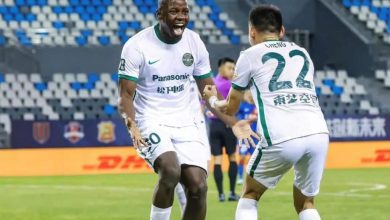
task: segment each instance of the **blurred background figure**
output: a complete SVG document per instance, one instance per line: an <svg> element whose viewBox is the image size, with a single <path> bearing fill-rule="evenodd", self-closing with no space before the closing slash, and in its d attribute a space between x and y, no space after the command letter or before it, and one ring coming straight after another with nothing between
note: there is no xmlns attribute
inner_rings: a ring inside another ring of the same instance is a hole
<svg viewBox="0 0 390 220"><path fill-rule="evenodd" d="M206 113L210 121L210 134L209 136L211 148L211 152L214 158L214 177L218 191L218 197L221 202L225 201L225 196L223 188L223 175L221 167L222 160L223 148L225 148L225 151L229 158L229 167L228 172L230 187L229 201L237 201L238 197L235 192L235 187L237 175L236 148L237 141L232 131L232 129L219 119L214 116L210 111ZM235 62L232 58L227 57L219 59L218 64L218 73L214 79L216 85L218 90L222 96L226 98L230 89L231 85L231 80L234 74Z"/></svg>

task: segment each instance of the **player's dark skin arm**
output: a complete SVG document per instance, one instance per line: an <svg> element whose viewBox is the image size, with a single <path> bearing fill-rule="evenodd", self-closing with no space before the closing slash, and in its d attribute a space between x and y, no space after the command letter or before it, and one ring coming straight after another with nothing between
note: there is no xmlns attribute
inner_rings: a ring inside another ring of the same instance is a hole
<svg viewBox="0 0 390 220"><path fill-rule="evenodd" d="M138 148L142 146L147 146L147 144L143 138L142 138L138 128L137 127L135 121L135 111L133 101L135 95L137 84L133 81L124 79L120 79L118 89L119 87L119 92L118 109L119 113L124 119L127 127L131 135L133 142L135 148Z"/></svg>
<svg viewBox="0 0 390 220"><path fill-rule="evenodd" d="M206 101L206 107L216 116L223 121L223 122L231 127L238 121L234 116L231 116L223 113L211 107L207 100ZM214 82L211 77L208 77L208 78L196 80L196 81L199 91L203 92L206 85L215 85ZM222 95L218 93L218 97L219 99L223 99Z"/></svg>

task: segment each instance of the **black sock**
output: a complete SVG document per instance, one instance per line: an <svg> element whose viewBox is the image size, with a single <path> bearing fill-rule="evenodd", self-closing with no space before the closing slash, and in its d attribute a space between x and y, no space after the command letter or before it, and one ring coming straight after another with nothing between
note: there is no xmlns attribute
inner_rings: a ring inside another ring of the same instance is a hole
<svg viewBox="0 0 390 220"><path fill-rule="evenodd" d="M217 164L215 165L214 166L214 177L217 187L219 195L223 193L223 186L222 188L223 180L223 176L221 168L221 165Z"/></svg>
<svg viewBox="0 0 390 220"><path fill-rule="evenodd" d="M230 162L229 167L228 173L229 173L230 186L230 190L232 194L235 194L235 189L237 174L237 164L234 160L234 162Z"/></svg>

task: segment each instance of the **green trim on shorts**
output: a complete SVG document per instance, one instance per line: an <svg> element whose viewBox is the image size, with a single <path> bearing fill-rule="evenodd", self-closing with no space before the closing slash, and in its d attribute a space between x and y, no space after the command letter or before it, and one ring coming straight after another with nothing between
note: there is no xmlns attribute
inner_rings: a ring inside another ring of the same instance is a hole
<svg viewBox="0 0 390 220"><path fill-rule="evenodd" d="M266 121L264 107L263 102L261 98L260 90L258 88L254 80L252 79L254 87L255 86L257 93L257 98L259 109L259 115L261 124L265 139L266 139L268 146L272 146L272 143L268 129Z"/></svg>
<svg viewBox="0 0 390 220"><path fill-rule="evenodd" d="M254 177L254 173L257 167L260 162L260 160L262 156L262 148L260 147L258 147L258 151L259 151L257 156L256 157L256 158L250 170L250 171L249 175L253 178Z"/></svg>

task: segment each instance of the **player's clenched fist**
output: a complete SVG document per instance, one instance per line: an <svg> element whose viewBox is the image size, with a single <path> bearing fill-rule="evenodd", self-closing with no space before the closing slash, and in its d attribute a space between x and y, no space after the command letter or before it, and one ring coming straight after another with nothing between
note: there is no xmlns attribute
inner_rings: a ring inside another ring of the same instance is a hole
<svg viewBox="0 0 390 220"><path fill-rule="evenodd" d="M218 94L217 90L215 85L206 85L203 92L203 98L207 101L208 101L211 107L218 110L222 112L226 112L227 103L226 100L219 100L217 96Z"/></svg>
<svg viewBox="0 0 390 220"><path fill-rule="evenodd" d="M147 147L148 145L144 139L143 139L139 130L134 121L130 118L126 117L127 118L124 118L128 131L132 139L133 144L136 149L140 149L142 147Z"/></svg>

